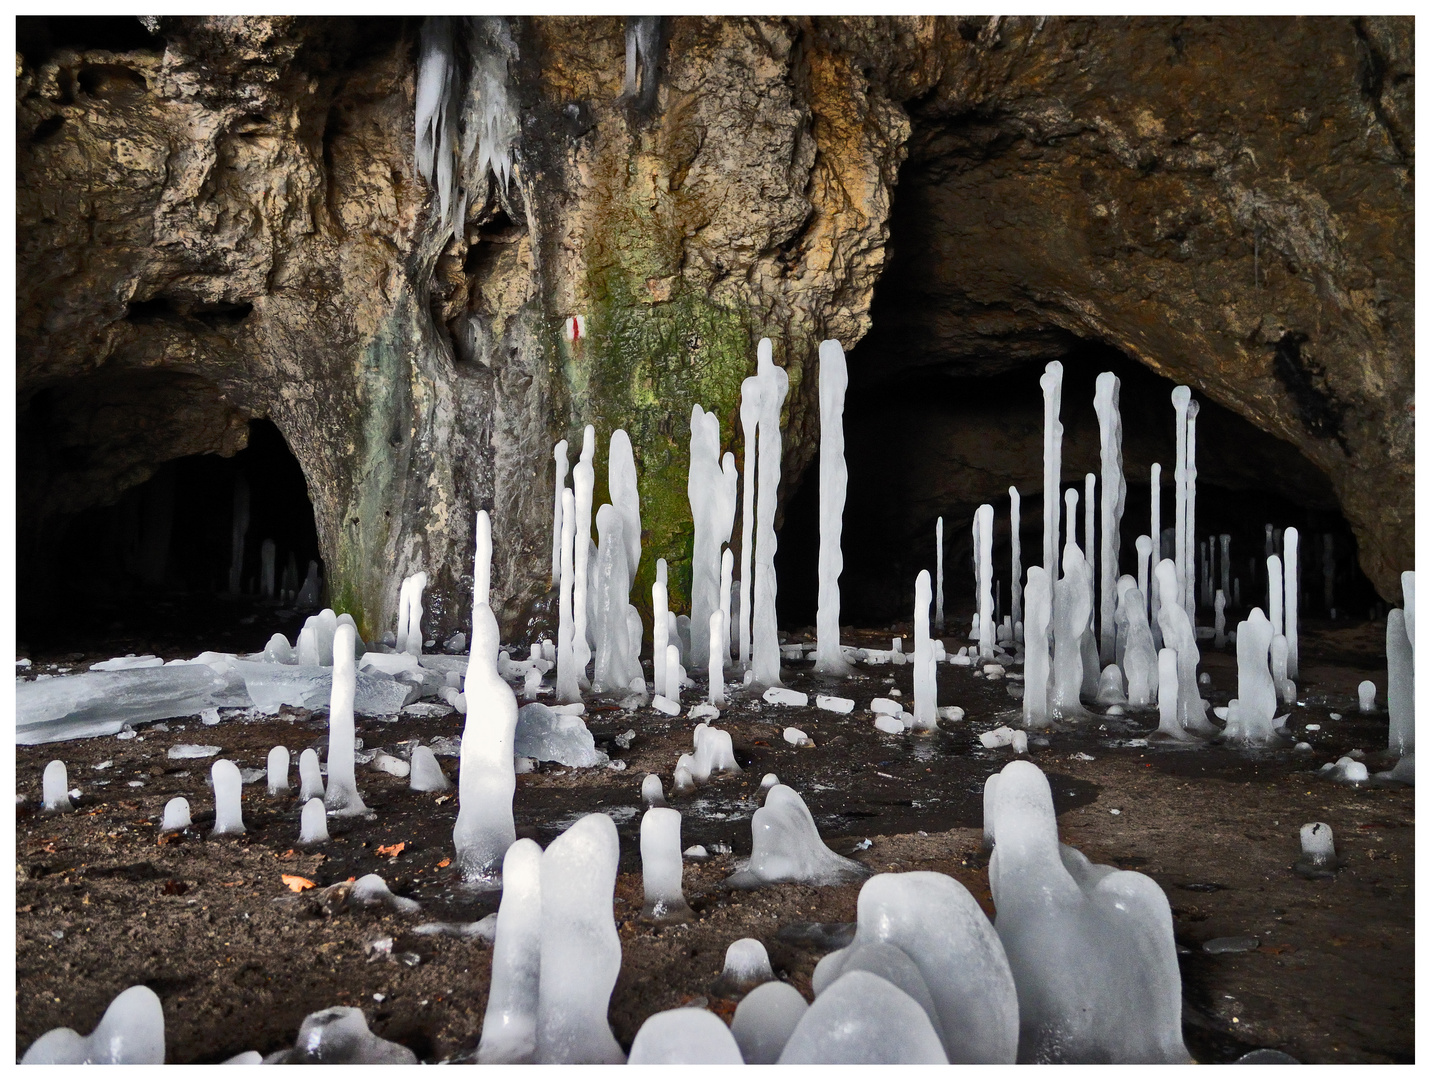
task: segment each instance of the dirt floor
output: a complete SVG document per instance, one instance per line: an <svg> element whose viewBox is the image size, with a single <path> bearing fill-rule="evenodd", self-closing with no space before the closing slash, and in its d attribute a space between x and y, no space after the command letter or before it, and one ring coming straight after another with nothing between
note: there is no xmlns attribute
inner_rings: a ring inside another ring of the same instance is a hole
<svg viewBox="0 0 1430 1080"><path fill-rule="evenodd" d="M276 718L204 726L195 718L142 727L134 739L101 738L17 749L16 1055L47 1029L64 1025L88 1033L117 992L142 982L163 999L169 1062L216 1062L248 1049L269 1053L291 1045L304 1015L335 1004L361 1006L375 1032L434 1062L470 1055L479 1039L489 980L490 946L484 940L413 934L422 922L476 919L495 910L498 894L467 892L449 866L456 797L410 792L404 780L361 766L358 780L370 817L330 820L331 841L312 851L299 848L297 795L269 797L262 781L244 787L245 835L212 839L208 760L168 760L173 743L212 743L243 768L262 769L273 744L299 751L326 747L326 716L291 710ZM1313 625L1303 630L1301 696L1289 725L1314 751L1175 750L1140 745L1155 717L1094 717L1031 747L1030 758L1051 778L1062 838L1094 860L1149 874L1168 894L1182 963L1186 1044L1200 1062L1227 1062L1256 1047L1275 1047L1304 1062L1412 1062L1414 1041L1414 789L1375 781L1354 789L1317 776L1319 766L1357 748L1372 771L1388 768L1386 715L1355 712L1355 684L1369 677L1384 691L1384 623ZM1009 682L980 679L967 668L939 665L939 703L962 705L967 717L930 736L879 734L866 705L893 686L911 701L911 667L869 667L837 689L858 704L850 716L736 700L718 723L731 732L743 771L670 803L683 813L683 843L732 849L685 865L685 894L699 917L687 926L659 927L642 922L638 843L641 779L655 771L668 787L677 756L690 750L691 721L593 706L586 717L599 746L627 767L574 770L549 765L517 778L517 831L545 844L585 812L605 811L617 822L623 850L614 907L624 957L609 1016L624 1047L649 1014L683 1004L706 1005L728 1019L739 997L718 983L726 946L747 935L765 943L777 974L809 996L813 967L854 918L859 887L772 886L741 893L721 887L748 848L761 775L772 771L804 796L828 845L878 871L933 870L953 875L993 914L981 834L983 781L1013 754L981 748L976 735L1018 716ZM291 892L282 875L301 876L324 888L373 871L423 907L416 915L347 907L337 893ZM1345 865L1331 879L1309 880L1293 872L1303 822L1328 822ZM460 732L460 716L358 722L368 749ZM41 772L58 757L82 794L72 815L38 813ZM1235 690L1235 657L1204 644L1205 695L1220 706ZM190 799L195 825L181 835L159 835L163 804L178 794ZM83 668L108 653L36 656L31 673ZM795 689L830 691L800 663L785 664ZM1202 945L1220 938L1255 938L1239 952L1209 952ZM817 745L797 750L780 737L786 725L804 729ZM888 646L885 630L858 643ZM438 758L455 781L456 758ZM633 729L629 750L613 741Z"/></svg>

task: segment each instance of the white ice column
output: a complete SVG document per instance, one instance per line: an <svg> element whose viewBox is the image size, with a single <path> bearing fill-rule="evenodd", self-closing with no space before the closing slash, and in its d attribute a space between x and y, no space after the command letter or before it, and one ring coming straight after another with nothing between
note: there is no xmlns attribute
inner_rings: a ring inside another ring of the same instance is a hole
<svg viewBox="0 0 1430 1080"><path fill-rule="evenodd" d="M976 641L979 637L981 597L980 544L979 537L981 517L976 511L971 523L971 543L972 565L974 580L974 609L970 625L969 638Z"/></svg>
<svg viewBox="0 0 1430 1080"><path fill-rule="evenodd" d="M1294 527L1287 527L1283 540L1283 587L1284 595L1283 618L1283 631L1287 644L1287 677L1293 680L1299 679L1299 648L1298 625L1299 591L1299 531Z"/></svg>
<svg viewBox="0 0 1430 1080"><path fill-rule="evenodd" d="M328 775L325 803L331 813L347 816L364 814L367 810L357 790L354 763L355 741L354 701L356 684L355 647L355 633L351 625L343 623L337 626L334 637L329 723Z"/></svg>
<svg viewBox="0 0 1430 1080"><path fill-rule="evenodd" d="M565 482L569 471L568 442L564 438L558 442L554 449L555 473L551 575L553 585L559 585L561 578L562 527L563 523L563 492L567 490Z"/></svg>
<svg viewBox="0 0 1430 1080"><path fill-rule="evenodd" d="M1161 523L1161 465L1155 462L1150 466L1150 535L1151 547L1150 564L1152 571L1149 577L1148 588L1142 591L1148 603L1148 615L1155 645L1160 649L1162 644L1157 615L1159 608L1159 587L1155 575L1155 568L1164 556L1161 547L1162 542Z"/></svg>
<svg viewBox="0 0 1430 1080"><path fill-rule="evenodd" d="M1010 506L1011 550L1011 586L1010 593L1012 622L1016 632L1016 627L1023 619L1023 594L1020 525L1020 495L1016 486L1009 486ZM940 544L940 574L939 609L942 610L941 562L942 553ZM938 629L942 629L941 617Z"/></svg>
<svg viewBox="0 0 1430 1080"><path fill-rule="evenodd" d="M943 519L940 515L936 520L935 533L935 559L936 565L934 595L935 612L934 625L934 633L942 635L945 626L944 607L944 570ZM1017 541L1015 535L1014 544L1015 554ZM1014 575L1016 580L1016 568Z"/></svg>
<svg viewBox="0 0 1430 1080"><path fill-rule="evenodd" d="M1283 602L1284 592L1282 563L1279 556L1272 554L1266 558L1268 587L1269 620L1271 624L1273 636L1280 635L1284 633L1283 612Z"/></svg>
<svg viewBox="0 0 1430 1080"><path fill-rule="evenodd" d="M819 346L820 454L819 481L819 538L815 673L845 677L851 669L842 652L839 639L840 594L839 579L843 566L841 543L843 514L848 482L843 425L843 415L848 376L844 352L838 340L825 340Z"/></svg>
<svg viewBox="0 0 1430 1080"><path fill-rule="evenodd" d="M733 585L733 551L729 546L725 546L721 554L720 603L720 612L722 616L722 639L721 646L723 663L728 665L731 660L731 596Z"/></svg>
<svg viewBox="0 0 1430 1080"><path fill-rule="evenodd" d="M584 434L582 452L573 473L575 524L573 558L573 654L578 680L581 685L587 685L587 667L591 659L591 641L588 620L589 557L591 546L592 509L595 474L593 461L595 450L595 428L587 424Z"/></svg>
<svg viewBox="0 0 1430 1080"><path fill-rule="evenodd" d="M680 660L680 651L677 645L669 643L666 647L665 679L664 688L661 693L672 702L678 705L680 701L682 666Z"/></svg>
<svg viewBox="0 0 1430 1080"><path fill-rule="evenodd" d="M976 515L978 526L978 543L977 554L978 562L979 648L981 661L992 661L996 630L993 613L992 580L993 506L985 503L978 508Z"/></svg>
<svg viewBox="0 0 1430 1080"><path fill-rule="evenodd" d="M1098 602L1097 551L1096 536L1097 506L1095 473L1086 473L1084 480L1083 505L1084 526L1081 546L1088 571L1092 574L1094 594L1090 626L1095 632L1099 613Z"/></svg>
<svg viewBox="0 0 1430 1080"><path fill-rule="evenodd" d="M1200 654L1193 625L1178 601L1176 570L1173 560L1165 558L1154 571L1161 587L1160 592L1159 620L1165 647L1176 651L1178 666L1178 718L1186 731L1199 736L1213 736L1220 730L1206 718L1206 707L1201 698L1197 676Z"/></svg>
<svg viewBox="0 0 1430 1080"><path fill-rule="evenodd" d="M561 703L580 702L580 688L574 648L574 615L573 611L574 567L573 549L575 521L573 492L568 488L563 488L560 548L561 563L558 573L559 591L556 696Z"/></svg>
<svg viewBox="0 0 1430 1080"><path fill-rule="evenodd" d="M1063 369L1059 361L1052 361L1047 364L1040 381L1044 399L1043 541L1042 561L1050 581L1055 581L1058 576L1061 473L1061 450L1063 427L1059 419Z"/></svg>
<svg viewBox="0 0 1430 1080"><path fill-rule="evenodd" d="M754 533L757 514L755 505L758 426L766 384L757 373L742 381L740 415L744 445L744 468L741 504L741 564L738 621L739 665L748 665L751 661Z"/></svg>
<svg viewBox="0 0 1430 1080"><path fill-rule="evenodd" d="M781 469L782 439L780 428L780 413L789 390L789 378L784 369L773 364L770 339L761 339L758 354L759 373L766 383L759 423L757 468L759 472L757 503L758 510L755 577L755 614L752 632L754 682L767 686L781 686L776 604L777 586L775 566L776 538L774 526Z"/></svg>
<svg viewBox="0 0 1430 1080"><path fill-rule="evenodd" d="M1409 635L1410 620L1406 618L1409 610L1396 608L1389 611L1386 624L1387 677L1386 692L1387 710L1389 714L1389 751L1401 756L1414 753L1414 647Z"/></svg>
<svg viewBox="0 0 1430 1080"><path fill-rule="evenodd" d="M652 693L664 695L666 683L666 661L669 630L667 569L666 559L657 560L657 575L652 587L653 624L652 629Z"/></svg>
<svg viewBox="0 0 1430 1080"><path fill-rule="evenodd" d="M1100 652L1103 665L1111 662L1115 647L1116 582L1119 576L1120 556L1120 523L1125 508L1126 490L1122 459L1122 424L1120 414L1120 381L1111 371L1099 374L1096 382L1095 407L1099 419L1102 487L1101 502L1100 595Z"/></svg>
<svg viewBox="0 0 1430 1080"><path fill-rule="evenodd" d="M1187 416L1191 393L1188 386L1176 386L1170 395L1175 410L1174 425L1176 453L1174 472L1175 495L1174 550L1171 557L1175 565L1177 586L1174 595L1177 604L1186 610L1186 598L1184 585L1190 572L1187 556ZM1159 593L1163 584L1159 579L1158 586Z"/></svg>
<svg viewBox="0 0 1430 1080"><path fill-rule="evenodd" d="M512 844L503 859L503 888L497 916L497 932L492 948L489 994L477 1056L479 1064L530 1064L535 1050L535 1027L539 996L541 937L541 899L540 876L542 850L535 840L524 838Z"/></svg>
<svg viewBox="0 0 1430 1080"><path fill-rule="evenodd" d="M611 436L608 454L608 488L612 504L621 518L623 540L627 561L627 582L634 582L637 572L641 554L641 518L637 475L630 438L623 429L616 429Z"/></svg>
<svg viewBox="0 0 1430 1080"><path fill-rule="evenodd" d="M711 613L709 618L708 671L709 703L718 708L724 707L726 703L723 678L724 658L723 647L725 636L723 628L723 613L717 609Z"/></svg>
<svg viewBox="0 0 1430 1080"><path fill-rule="evenodd" d="M1186 502L1185 539L1186 561L1184 569L1183 586L1185 598L1184 607L1191 621L1195 625L1196 602L1193 571L1195 550L1196 490L1197 471L1196 462L1196 421L1199 411L1199 402L1192 400L1188 403L1186 414Z"/></svg>
<svg viewBox="0 0 1430 1080"><path fill-rule="evenodd" d="M697 403L691 409L687 494L693 522L693 542L691 566L690 617L693 656L703 659L707 655L709 616L718 606L720 539L718 535L721 497L720 440L718 417Z"/></svg>
<svg viewBox="0 0 1430 1080"><path fill-rule="evenodd" d="M1137 566L1137 586L1145 601L1148 594L1153 541L1151 537L1144 534L1138 537L1136 541L1136 547L1138 559Z"/></svg>
<svg viewBox="0 0 1430 1080"><path fill-rule="evenodd" d="M397 644L399 650L419 659L422 655L423 639L421 624L423 613L422 596L428 581L428 575L424 570L405 579L406 605L405 613L400 611Z"/></svg>
<svg viewBox="0 0 1430 1080"><path fill-rule="evenodd" d="M610 503L601 505L596 520L600 542L595 579L595 660L591 685L594 690L623 689L639 671L631 669L627 610L629 603L629 583L622 515Z"/></svg>
<svg viewBox="0 0 1430 1080"><path fill-rule="evenodd" d="M937 728L937 697L936 676L929 622L929 613L931 588L929 572L921 569L916 580L914 607L914 665L913 678L914 700L914 730L931 731Z"/></svg>
<svg viewBox="0 0 1430 1080"><path fill-rule="evenodd" d="M1029 567L1026 597L1027 605L1025 616L1025 675L1023 705L1024 726L1029 729L1046 727L1050 722L1048 707L1048 689L1050 666L1049 624L1050 620L1050 591L1047 571L1040 566Z"/></svg>

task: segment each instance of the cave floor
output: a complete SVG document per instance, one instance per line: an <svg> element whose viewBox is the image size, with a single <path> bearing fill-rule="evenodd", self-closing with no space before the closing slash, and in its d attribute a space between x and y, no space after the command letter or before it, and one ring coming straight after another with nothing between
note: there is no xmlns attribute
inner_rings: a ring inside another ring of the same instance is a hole
<svg viewBox="0 0 1430 1080"><path fill-rule="evenodd" d="M275 718L203 726L194 718L141 728L138 735L17 748L16 972L16 1055L53 1026L89 1032L116 993L142 981L163 999L169 1062L214 1062L253 1048L266 1054L291 1045L304 1015L338 1003L362 1007L374 1031L435 1062L471 1053L479 1038L490 973L490 944L478 939L413 934L422 921L476 919L496 909L498 893L468 893L448 866L456 797L409 792L405 781L363 766L358 778L371 818L330 819L331 842L312 852L297 848L297 796L268 797L262 781L245 787L246 835L209 839L213 805L205 789L209 760L168 760L167 747L182 742L215 744L242 767L263 769L270 746L325 746L325 715L290 709ZM1355 684L1370 677L1384 690L1383 623L1309 625L1303 632L1301 698L1289 724L1315 751L1174 750L1135 744L1155 726L1155 717L1091 717L1031 748L1030 757L1051 779L1062 839L1095 860L1151 875L1170 899L1183 974L1185 1042L1200 1062L1227 1062L1256 1047L1276 1047L1304 1062L1412 1062L1414 1051L1414 791L1398 784L1338 785L1315 775L1321 764L1359 747L1372 773L1385 768L1386 716L1355 713ZM642 921L638 845L641 778L653 771L668 784L677 755L690 750L691 721L588 703L588 723L599 744L626 769L543 767L517 778L517 830L545 844L583 813L601 810L615 819L623 844L614 908L624 957L609 1016L626 1048L647 1015L684 1004L706 1005L729 1020L739 997L718 983L725 948L740 936L766 944L775 971L809 996L813 965L832 947L807 925L853 922L859 885L819 888L788 884L735 893L721 886L748 847L760 776L772 771L804 796L828 845L877 871L934 870L957 877L993 915L981 834L983 781L1013 755L981 747L976 735L1018 716L1008 684L939 665L940 704L960 704L968 715L933 736L886 736L874 730L866 703L893 686L912 699L911 667L863 667L836 690L859 703L853 715L763 705L737 694L722 719L744 770L670 802L683 813L682 844L729 845L732 852L685 863L685 893L698 917L686 926L658 927ZM414 916L344 907L340 892L292 894L281 875L301 875L323 888L372 871L424 907ZM1331 880L1308 880L1293 873L1301 824L1329 822L1344 865ZM460 716L358 722L367 748L460 732ZM73 815L37 814L40 772L58 756L83 794ZM1235 657L1203 645L1204 694L1219 706L1235 691ZM166 800L188 796L196 826L168 839L157 833ZM831 692L801 663L786 663L788 685ZM1205 941L1253 936L1249 952L1206 952ZM804 729L817 745L797 749L781 739L786 724ZM859 644L887 646L888 632L851 635ZM391 957L367 946L391 937ZM629 750L612 741L634 729ZM454 780L456 759L438 758Z"/></svg>

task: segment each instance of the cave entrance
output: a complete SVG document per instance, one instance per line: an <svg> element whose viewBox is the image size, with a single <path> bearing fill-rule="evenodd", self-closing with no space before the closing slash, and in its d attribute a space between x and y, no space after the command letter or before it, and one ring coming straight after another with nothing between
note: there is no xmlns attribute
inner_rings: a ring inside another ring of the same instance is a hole
<svg viewBox="0 0 1430 1080"><path fill-rule="evenodd" d="M971 527L977 505L989 501L995 508L994 569L1007 613L1011 561L1010 484L1020 490L1022 567L1042 562L1042 396L1039 380L1044 361L996 364L996 373L980 376L936 365L904 368L886 376L861 346L849 355L850 386L844 418L849 482L843 525L844 570L841 579L841 623L874 627L911 620L915 579L920 569L935 570L935 519L944 516L945 601L947 616L963 619L974 606ZM1367 616L1380 601L1358 565L1355 540L1326 478L1295 449L1214 402L1198 397L1196 534L1200 540L1224 533L1230 535L1230 578L1240 581L1241 606L1228 602L1228 621L1265 602L1266 524L1273 525L1275 550L1280 555L1280 530L1294 525L1301 534L1301 610L1303 617L1330 617L1322 565L1328 551L1332 573L1331 604L1340 618ZM1119 376L1126 497L1121 532L1121 572L1136 574L1135 537L1150 530L1150 465L1162 464L1162 525L1169 529L1174 521L1172 382L1116 350L1096 343L1073 341L1062 357L1063 491L1075 482L1080 494L1078 537L1082 544L1083 476L1100 472L1099 430L1093 403L1095 378L1110 370ZM778 550L780 625L798 627L814 623L817 596L818 502L818 458L787 502ZM1199 622L1210 626L1212 610L1199 608Z"/></svg>
<svg viewBox="0 0 1430 1080"><path fill-rule="evenodd" d="M220 649L258 649L273 631L284 629L298 616L288 608L301 588L312 564L322 567L315 521L304 474L276 425L265 419L249 420L247 445L229 458L211 453L183 456L162 463L148 480L124 491L113 504L86 508L50 524L43 566L20 574L18 636L33 652L62 647L87 653L174 649L187 656L209 639ZM264 547L272 542L272 576L265 576Z"/></svg>

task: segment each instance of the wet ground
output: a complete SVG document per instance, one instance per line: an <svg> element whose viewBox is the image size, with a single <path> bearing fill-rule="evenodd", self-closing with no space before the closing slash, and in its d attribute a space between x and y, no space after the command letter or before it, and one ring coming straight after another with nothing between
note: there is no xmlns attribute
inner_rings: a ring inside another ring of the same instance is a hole
<svg viewBox="0 0 1430 1080"><path fill-rule="evenodd" d="M244 787L245 835L212 839L208 763L166 758L173 743L211 743L243 768L263 769L270 746L326 748L325 716L290 710L277 718L149 725L128 741L112 737L17 749L17 924L16 1054L43 1032L60 1024L88 1032L118 991L142 981L163 999L170 1062L214 1062L252 1048L266 1054L291 1044L304 1015L335 1003L362 1006L374 1030L434 1062L470 1053L479 1037L490 971L490 946L481 940L413 934L423 921L476 919L495 910L498 894L468 892L449 866L456 797L410 792L403 780L360 766L359 785L371 817L329 820L332 841L312 852L299 848L296 796L268 797L262 781ZM1313 752L1162 749L1140 744L1156 718L1094 716L1029 748L1051 781L1062 838L1095 860L1151 875L1170 899L1183 970L1185 1041L1201 1062L1229 1061L1256 1047L1276 1047L1307 1063L1413 1061L1414 789L1379 782L1352 789L1320 778L1319 765L1359 748L1372 772L1385 768L1386 715L1355 712L1355 684L1368 677L1384 690L1383 624L1309 626L1303 633L1301 695L1289 725ZM853 715L767 705L737 694L722 718L744 771L670 801L683 815L683 844L732 850L685 866L685 892L698 919L674 929L642 922L638 845L641 779L655 771L668 788L676 757L691 750L691 721L591 704L587 719L600 747L626 767L574 770L551 765L517 778L517 830L545 844L582 814L602 810L617 822L623 850L614 906L624 957L609 1016L625 1047L648 1014L682 1004L705 1004L728 1019L737 1001L717 982L726 946L745 935L764 941L777 973L809 996L813 964L833 946L806 925L852 922L859 888L782 885L735 893L721 886L748 848L761 775L772 771L804 796L828 845L877 871L936 870L957 877L993 915L981 835L983 782L1013 754L981 747L976 735L1020 715L1008 681L977 678L970 669L939 665L939 701L967 711L934 735L883 735L874 729L867 702L896 688L911 701L911 667L860 667L858 678L828 685L787 661L787 684L855 698ZM424 906L414 917L291 893L282 876L307 877L320 889L372 871ZM1345 864L1332 879L1309 880L1293 873L1301 823L1329 822ZM460 716L358 723L364 746L389 748L460 732ZM66 760L78 812L59 816L37 813L40 772L53 757ZM1205 696L1220 705L1235 691L1234 658L1204 645ZM196 827L176 837L158 835L164 802L178 794L191 800ZM37 655L35 671L80 670L104 655ZM136 636L127 650L193 655L197 648ZM797 749L781 738L786 725L806 731L816 745ZM257 649L272 630L250 623L255 638L223 647ZM1205 943L1239 937L1241 952L1207 952ZM886 631L857 643L888 647ZM455 781L456 758L438 758ZM390 953L371 943L392 937Z"/></svg>

